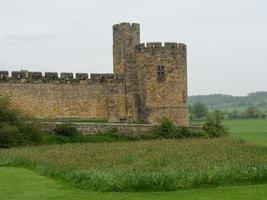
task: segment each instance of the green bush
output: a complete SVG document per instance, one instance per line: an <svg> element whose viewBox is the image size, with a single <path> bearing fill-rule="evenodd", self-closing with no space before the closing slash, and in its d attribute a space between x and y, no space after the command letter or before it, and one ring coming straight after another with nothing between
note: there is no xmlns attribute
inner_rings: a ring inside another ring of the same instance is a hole
<svg viewBox="0 0 267 200"><path fill-rule="evenodd" d="M210 136L208 132L203 130L201 131L194 131L193 133L193 137L205 138L209 138Z"/></svg>
<svg viewBox="0 0 267 200"><path fill-rule="evenodd" d="M207 132L208 133L210 137L218 137L222 136L227 135L227 131L225 129L222 125L215 125L208 122L207 123L203 125L203 130Z"/></svg>
<svg viewBox="0 0 267 200"><path fill-rule="evenodd" d="M216 111L215 114L208 117L209 121L203 126L203 130L198 131L189 129L191 128L185 127L177 127L169 120L165 118L161 120L159 127L155 130L153 134L153 138L166 138L171 139L188 138L199 137L203 138L216 137L222 136L227 134L227 132L221 124L221 120L218 116Z"/></svg>
<svg viewBox="0 0 267 200"><path fill-rule="evenodd" d="M71 123L68 122L66 123L57 124L54 130L54 133L58 135L67 136L71 136L78 135L79 133L78 129Z"/></svg>
<svg viewBox="0 0 267 200"><path fill-rule="evenodd" d="M0 127L0 148L8 148L13 146L17 146L21 137L20 137L21 135L17 126L10 125L4 124L3 123Z"/></svg>
<svg viewBox="0 0 267 200"><path fill-rule="evenodd" d="M28 122L26 123L22 123L19 127L19 131L22 137L21 144L27 145L30 144L39 144L43 142L44 140L44 134L40 127L40 125L36 122Z"/></svg>
<svg viewBox="0 0 267 200"><path fill-rule="evenodd" d="M222 121L223 117L220 111L216 110L212 112L207 116L207 120L208 120L206 124L204 124L203 129L205 131L209 134L210 137L218 137L222 136L227 135L227 131L222 125Z"/></svg>
<svg viewBox="0 0 267 200"><path fill-rule="evenodd" d="M160 125L154 132L155 137L158 138L174 138L176 133L176 128L172 122L166 118L163 118L161 121Z"/></svg>
<svg viewBox="0 0 267 200"><path fill-rule="evenodd" d="M10 106L9 101L7 98L0 97L0 148L8 148L16 146L24 145L37 144L41 143L43 139L43 134L38 124L32 119L31 118L20 111L15 109Z"/></svg>
<svg viewBox="0 0 267 200"><path fill-rule="evenodd" d="M186 127L177 127L169 120L165 118L163 118L159 126L154 132L154 138L167 138L171 139L186 138L193 137L194 135L193 131Z"/></svg>

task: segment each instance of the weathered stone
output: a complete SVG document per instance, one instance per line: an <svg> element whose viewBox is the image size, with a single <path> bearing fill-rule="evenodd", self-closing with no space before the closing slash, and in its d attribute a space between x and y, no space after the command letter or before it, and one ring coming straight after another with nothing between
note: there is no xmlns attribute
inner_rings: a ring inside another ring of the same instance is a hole
<svg viewBox="0 0 267 200"><path fill-rule="evenodd" d="M73 73L61 73L60 77L61 75L61 81L64 83L69 83L73 81Z"/></svg>
<svg viewBox="0 0 267 200"><path fill-rule="evenodd" d="M104 74L91 74L91 78L93 82L103 82L101 83L106 82L111 82L114 78L114 74L108 73Z"/></svg>
<svg viewBox="0 0 267 200"><path fill-rule="evenodd" d="M40 72L28 72L29 79L32 81L41 81L42 79L42 73Z"/></svg>
<svg viewBox="0 0 267 200"><path fill-rule="evenodd" d="M115 123L73 123L74 126L78 129L80 133L84 135L95 134L104 134L108 131L116 129L117 131L118 129L118 133L123 135L138 136L150 133L159 127L158 125L146 124L135 124L119 123L121 124ZM47 131L53 131L57 124L60 124L60 122L53 122L49 123L43 123L43 129ZM202 126L190 126L189 129L193 131L198 131L202 130Z"/></svg>
<svg viewBox="0 0 267 200"><path fill-rule="evenodd" d="M9 79L9 75L8 71L0 71L0 81L2 82L3 81L7 81Z"/></svg>
<svg viewBox="0 0 267 200"><path fill-rule="evenodd" d="M59 79L57 73L50 72L46 72L43 78L41 72L32 72L24 71L12 72L12 78L8 78L8 73L0 71L0 94L9 96L13 105L34 116L42 118L48 117L57 118L92 118L107 119L110 121L123 122L143 120L149 123L156 124L164 117L168 118L178 125L188 126L187 95L187 68L186 45L179 43L164 43L156 42L144 44L140 44L140 28L139 24L121 23L113 26L113 74L92 74L88 80L88 74L81 73L77 73L75 79L72 73L62 73ZM8 81L1 81L4 79Z"/></svg>
<svg viewBox="0 0 267 200"><path fill-rule="evenodd" d="M88 74L86 73L76 73L76 79L79 80L87 80L88 78Z"/></svg>

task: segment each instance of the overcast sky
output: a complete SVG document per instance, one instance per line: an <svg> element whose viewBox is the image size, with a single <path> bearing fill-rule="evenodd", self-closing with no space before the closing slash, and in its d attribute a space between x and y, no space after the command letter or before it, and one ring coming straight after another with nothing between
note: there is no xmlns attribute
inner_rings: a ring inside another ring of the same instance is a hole
<svg viewBox="0 0 267 200"><path fill-rule="evenodd" d="M94 73L112 72L112 25L121 22L136 22L141 24L141 42L157 41L168 42L181 42L187 44L188 52L188 78L190 95L202 94L219 93L238 95L244 95L250 92L262 90L267 91L267 0L261 0L122 0L0 0L0 70L18 70L25 69L33 71L81 72Z"/></svg>

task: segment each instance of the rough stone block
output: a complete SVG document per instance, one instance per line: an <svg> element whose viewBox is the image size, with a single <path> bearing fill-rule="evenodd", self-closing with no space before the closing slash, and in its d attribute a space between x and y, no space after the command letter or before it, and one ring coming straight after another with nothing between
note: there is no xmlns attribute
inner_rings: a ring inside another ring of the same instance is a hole
<svg viewBox="0 0 267 200"><path fill-rule="evenodd" d="M9 75L8 71L0 71L0 80L4 81L2 80L8 80L9 76Z"/></svg>
<svg viewBox="0 0 267 200"><path fill-rule="evenodd" d="M58 73L56 72L45 72L45 79L48 80L58 80Z"/></svg>
<svg viewBox="0 0 267 200"><path fill-rule="evenodd" d="M86 73L76 73L76 79L79 80L88 80L88 74Z"/></svg>
<svg viewBox="0 0 267 200"><path fill-rule="evenodd" d="M34 81L41 80L42 80L42 72L28 72L29 79Z"/></svg>

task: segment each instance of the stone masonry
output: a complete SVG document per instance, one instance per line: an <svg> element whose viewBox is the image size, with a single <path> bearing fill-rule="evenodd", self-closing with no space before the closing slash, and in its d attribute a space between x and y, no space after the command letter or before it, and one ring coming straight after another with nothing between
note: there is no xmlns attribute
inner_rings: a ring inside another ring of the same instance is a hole
<svg viewBox="0 0 267 200"><path fill-rule="evenodd" d="M171 120L177 125L188 126L187 95L187 68L186 45L179 43L164 43L156 42L144 44L140 44L140 28L139 24L121 23L113 26L113 74L91 74L90 76L86 73L77 73L75 76L71 73L61 73L60 76L55 72L46 72L43 76L42 72L13 71L9 77L9 71L0 71L0 95L9 97L13 106L17 107L34 116L40 118L83 118L106 119L112 122L124 122L143 121L153 124L157 124L163 116Z"/></svg>

